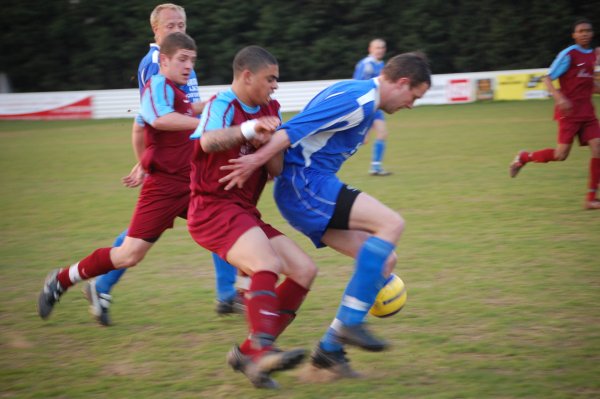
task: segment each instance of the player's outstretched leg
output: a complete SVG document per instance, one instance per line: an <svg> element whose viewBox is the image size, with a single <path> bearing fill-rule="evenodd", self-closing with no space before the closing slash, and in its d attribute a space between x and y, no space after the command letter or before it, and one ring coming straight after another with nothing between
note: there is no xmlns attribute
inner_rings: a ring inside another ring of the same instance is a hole
<svg viewBox="0 0 600 399"><path fill-rule="evenodd" d="M42 319L48 318L58 300L70 287L78 282L103 274L115 269L115 267L110 257L111 248L99 248L80 261L68 267L52 271L46 279L38 299L38 313Z"/></svg>
<svg viewBox="0 0 600 399"><path fill-rule="evenodd" d="M522 151L519 152L509 167L509 172L510 176L514 178L526 164L530 162L541 163L546 163L555 161L560 160L555 157L555 149L551 148L544 149L532 152Z"/></svg>

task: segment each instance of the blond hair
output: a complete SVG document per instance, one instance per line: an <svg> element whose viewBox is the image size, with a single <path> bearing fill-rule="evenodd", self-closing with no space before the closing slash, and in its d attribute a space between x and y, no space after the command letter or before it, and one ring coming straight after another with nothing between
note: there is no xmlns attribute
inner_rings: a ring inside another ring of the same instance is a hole
<svg viewBox="0 0 600 399"><path fill-rule="evenodd" d="M150 16L150 23L153 28L158 25L160 12L165 9L170 9L178 12L182 14L185 21L186 15L184 8L178 5L170 3L165 3L159 5L155 7Z"/></svg>

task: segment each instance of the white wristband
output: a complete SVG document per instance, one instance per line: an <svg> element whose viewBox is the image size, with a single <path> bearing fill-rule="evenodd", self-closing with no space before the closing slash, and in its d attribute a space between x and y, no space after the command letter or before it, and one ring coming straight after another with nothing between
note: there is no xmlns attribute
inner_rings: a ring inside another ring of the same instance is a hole
<svg viewBox="0 0 600 399"><path fill-rule="evenodd" d="M256 135L255 127L258 122L257 120L251 120L243 122L240 126L242 135L246 138L245 139L249 141L249 140L253 139Z"/></svg>

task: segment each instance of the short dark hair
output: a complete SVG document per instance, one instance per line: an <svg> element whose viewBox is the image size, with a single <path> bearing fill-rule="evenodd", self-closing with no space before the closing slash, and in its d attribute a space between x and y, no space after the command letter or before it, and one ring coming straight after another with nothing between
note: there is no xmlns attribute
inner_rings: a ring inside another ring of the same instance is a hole
<svg viewBox="0 0 600 399"><path fill-rule="evenodd" d="M426 82L431 87L431 72L427 58L425 54L421 52L410 52L397 55L390 59L385 65L381 73L383 77L390 81L395 82L399 79L404 77L410 79L410 86L414 87Z"/></svg>
<svg viewBox="0 0 600 399"><path fill-rule="evenodd" d="M179 32L171 33L165 37L160 47L160 53L165 55L171 58L178 50L183 49L188 50L197 51L197 47L195 41L188 35L184 33Z"/></svg>
<svg viewBox="0 0 600 399"><path fill-rule="evenodd" d="M233 68L234 76L236 76L243 71L247 69L254 73L266 66L273 65L278 65L277 59L269 52L260 46L252 45L253 46L248 46L240 50L235 56L233 62Z"/></svg>
<svg viewBox="0 0 600 399"><path fill-rule="evenodd" d="M578 25L585 24L590 24L588 25L592 26L592 24L590 20L586 18L579 18L573 23L572 28L572 32L576 32L575 31Z"/></svg>

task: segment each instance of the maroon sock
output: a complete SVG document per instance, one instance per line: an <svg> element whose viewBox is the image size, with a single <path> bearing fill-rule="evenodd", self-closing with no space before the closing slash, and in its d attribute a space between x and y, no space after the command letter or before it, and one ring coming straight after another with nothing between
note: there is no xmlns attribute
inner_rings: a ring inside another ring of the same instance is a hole
<svg viewBox="0 0 600 399"><path fill-rule="evenodd" d="M249 329L250 336L240 347L241 352L248 355L252 355L261 351L270 349L277 334L279 323L279 301L275 292L275 285L278 279L278 275L270 271L259 271L252 276L250 286L246 296L246 301L247 309L246 313Z"/></svg>
<svg viewBox="0 0 600 399"><path fill-rule="evenodd" d="M290 278L286 278L276 289L276 294L279 299L280 313L280 318L278 327L277 336L281 334L294 319L297 311L303 302L309 291L307 288L305 288Z"/></svg>
<svg viewBox="0 0 600 399"><path fill-rule="evenodd" d="M527 161L532 161L538 163L545 163L549 162L554 161L556 160L554 154L554 149L550 148L546 149L540 150L529 153L528 152Z"/></svg>
<svg viewBox="0 0 600 399"><path fill-rule="evenodd" d="M598 187L600 182L600 158L591 158L589 166L589 178L587 200L592 201L596 199Z"/></svg>
<svg viewBox="0 0 600 399"><path fill-rule="evenodd" d="M101 275L115 269L115 268L110 258L110 252L112 248L101 248L96 250L73 266L61 269L57 277L61 287L65 290L74 284L78 281L87 279ZM77 270L78 276L72 282L70 275L70 268L77 265Z"/></svg>

